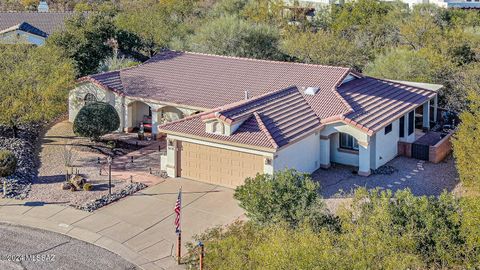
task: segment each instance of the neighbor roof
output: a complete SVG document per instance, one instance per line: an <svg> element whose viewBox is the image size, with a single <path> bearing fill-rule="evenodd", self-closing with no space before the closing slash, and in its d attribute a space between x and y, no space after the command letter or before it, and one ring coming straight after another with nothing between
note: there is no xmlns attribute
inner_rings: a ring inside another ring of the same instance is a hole
<svg viewBox="0 0 480 270"><path fill-rule="evenodd" d="M4 30L0 30L0 34L2 33L9 32L15 30L19 30L36 35L44 38L48 37L48 34L37 28L25 22L18 25L8 28Z"/></svg>
<svg viewBox="0 0 480 270"><path fill-rule="evenodd" d="M335 91L335 87L352 71L348 68L252 59L184 52L166 51L154 57L142 65L115 72L87 76L82 80L92 80L110 89L114 89L128 96L167 102L205 110L215 108L244 99L245 91L252 97L295 85L300 88L313 86L320 88L321 94L307 97L306 100L320 117L327 117L349 111L349 107Z"/></svg>
<svg viewBox="0 0 480 270"><path fill-rule="evenodd" d="M190 135L225 141L275 149L279 148L299 138L320 127L320 120L305 99L297 87L291 87L272 92L261 96L219 108L212 111L183 120L163 125L160 130L177 132ZM237 130L229 136L207 133L204 121L211 119L220 119L225 122L230 123L241 123Z"/></svg>
<svg viewBox="0 0 480 270"><path fill-rule="evenodd" d="M64 25L64 21L67 17L72 16L73 12L0 12L0 32L5 30L22 24L27 23L32 26L49 35L55 31L63 29Z"/></svg>

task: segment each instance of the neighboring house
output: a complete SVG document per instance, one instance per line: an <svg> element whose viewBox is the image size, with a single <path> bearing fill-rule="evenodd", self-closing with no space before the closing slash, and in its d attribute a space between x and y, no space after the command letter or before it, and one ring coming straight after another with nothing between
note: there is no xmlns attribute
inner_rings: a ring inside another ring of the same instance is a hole
<svg viewBox="0 0 480 270"><path fill-rule="evenodd" d="M57 12L0 12L0 43L7 44L15 44L22 43L39 45L39 46L44 44L47 37L55 31L63 29L65 19L74 14L70 12L59 13Z"/></svg>
<svg viewBox="0 0 480 270"><path fill-rule="evenodd" d="M70 121L74 120L79 109L86 103L99 100L112 104L119 112L122 130L133 131L143 120L152 121L153 133L167 134L167 155L163 159L162 165L171 177L183 177L233 187L242 184L245 178L260 173L269 173L286 168L294 168L300 171L310 173L320 168L329 168L332 162L356 166L360 175L369 176L371 169L376 169L398 155L398 141L411 142L415 141L415 109L419 109L423 116L421 125L426 129L435 121L438 85L388 81L365 76L348 68L239 58L183 52L167 51L156 56L142 65L132 68L84 77L70 94Z"/></svg>

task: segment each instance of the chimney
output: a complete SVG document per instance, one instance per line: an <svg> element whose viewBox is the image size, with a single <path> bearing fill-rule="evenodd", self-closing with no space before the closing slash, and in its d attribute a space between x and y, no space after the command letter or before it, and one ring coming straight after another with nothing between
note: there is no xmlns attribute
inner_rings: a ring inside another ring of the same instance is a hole
<svg viewBox="0 0 480 270"><path fill-rule="evenodd" d="M249 92L247 91L245 91L244 94L245 95L244 98L246 100L250 99L249 98Z"/></svg>
<svg viewBox="0 0 480 270"><path fill-rule="evenodd" d="M46 1L42 0L42 2L41 0L38 6L38 12L49 12L49 7Z"/></svg>

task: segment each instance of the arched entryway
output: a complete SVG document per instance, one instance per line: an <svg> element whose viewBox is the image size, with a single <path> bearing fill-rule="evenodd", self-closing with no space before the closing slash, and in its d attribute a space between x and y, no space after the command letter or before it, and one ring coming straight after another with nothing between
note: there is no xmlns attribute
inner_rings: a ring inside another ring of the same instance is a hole
<svg viewBox="0 0 480 270"><path fill-rule="evenodd" d="M166 107L162 107L159 111L159 115L160 119L159 118L159 123L165 123L175 121L184 118L184 116L185 116L183 112L177 108L172 106L164 106Z"/></svg>
<svg viewBox="0 0 480 270"><path fill-rule="evenodd" d="M127 109L127 118L126 125L127 131L131 132L136 131L139 127L142 122L147 130L152 128L152 111L151 107L147 104L141 101L134 101L129 103Z"/></svg>

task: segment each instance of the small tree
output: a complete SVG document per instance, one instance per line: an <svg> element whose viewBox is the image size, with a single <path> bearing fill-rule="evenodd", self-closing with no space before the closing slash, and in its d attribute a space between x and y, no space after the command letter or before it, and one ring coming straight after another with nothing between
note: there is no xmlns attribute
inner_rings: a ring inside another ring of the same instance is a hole
<svg viewBox="0 0 480 270"><path fill-rule="evenodd" d="M17 164L17 160L15 156L11 151L7 150L0 150L0 177L7 177L15 173L16 168Z"/></svg>
<svg viewBox="0 0 480 270"><path fill-rule="evenodd" d="M118 129L120 125L120 119L114 107L107 103L103 102L94 102L83 107L79 112L76 117L74 121L73 129L75 134L83 137L87 137L93 140L98 140L102 136Z"/></svg>
<svg viewBox="0 0 480 270"><path fill-rule="evenodd" d="M301 173L295 170L290 169L270 174L259 174L254 178L247 178L244 185L238 187L235 191L234 197L240 201L240 206L245 209L249 218L261 224L266 224L284 221L293 226L297 226L300 222L309 221L313 214L324 213L325 208L322 200L318 193L319 185L313 181L308 174Z"/></svg>

